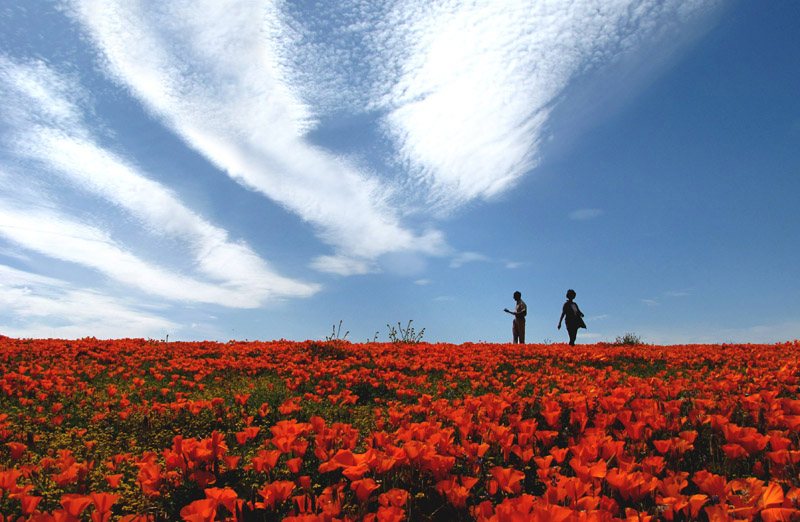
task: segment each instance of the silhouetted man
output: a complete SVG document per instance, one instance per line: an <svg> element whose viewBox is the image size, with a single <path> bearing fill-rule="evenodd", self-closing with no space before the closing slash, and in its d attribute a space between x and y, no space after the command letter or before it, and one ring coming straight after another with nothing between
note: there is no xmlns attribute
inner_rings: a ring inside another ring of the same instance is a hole
<svg viewBox="0 0 800 522"><path fill-rule="evenodd" d="M513 297L516 302L516 307L514 313L507 308L503 310L515 316L512 326L513 343L525 343L525 318L527 314L527 307L524 301L522 301L520 292L516 291L513 295Z"/></svg>

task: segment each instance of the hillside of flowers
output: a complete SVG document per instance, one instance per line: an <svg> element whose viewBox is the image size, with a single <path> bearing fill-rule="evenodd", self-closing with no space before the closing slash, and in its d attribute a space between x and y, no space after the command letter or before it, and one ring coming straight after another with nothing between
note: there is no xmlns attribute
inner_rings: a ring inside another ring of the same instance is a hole
<svg viewBox="0 0 800 522"><path fill-rule="evenodd" d="M383 343L352 344L345 341L190 343L143 340L37 340L0 337L0 521L74 522L215 521L505 521L794 520L800 519L800 343L765 345L612 346Z"/></svg>

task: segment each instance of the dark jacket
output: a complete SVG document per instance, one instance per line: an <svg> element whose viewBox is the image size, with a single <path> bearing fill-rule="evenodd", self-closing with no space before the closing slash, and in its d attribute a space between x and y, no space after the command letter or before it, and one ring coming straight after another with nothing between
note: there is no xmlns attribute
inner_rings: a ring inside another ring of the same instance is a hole
<svg viewBox="0 0 800 522"><path fill-rule="evenodd" d="M567 329L587 328L583 319L584 315L578 307L577 303L567 300L564 304L562 310L564 314L564 318ZM572 305L576 308L574 310Z"/></svg>

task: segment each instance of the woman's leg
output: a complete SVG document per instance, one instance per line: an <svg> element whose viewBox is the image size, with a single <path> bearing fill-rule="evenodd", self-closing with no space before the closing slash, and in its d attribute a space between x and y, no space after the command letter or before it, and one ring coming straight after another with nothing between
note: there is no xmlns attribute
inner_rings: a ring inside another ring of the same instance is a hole
<svg viewBox="0 0 800 522"><path fill-rule="evenodd" d="M569 336L569 344L574 347L577 334L578 328L569 328L567 329Z"/></svg>

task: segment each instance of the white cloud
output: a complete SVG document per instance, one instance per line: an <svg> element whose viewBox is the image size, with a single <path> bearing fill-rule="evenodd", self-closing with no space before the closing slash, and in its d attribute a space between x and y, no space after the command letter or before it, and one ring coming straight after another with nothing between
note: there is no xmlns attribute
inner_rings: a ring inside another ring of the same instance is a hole
<svg viewBox="0 0 800 522"><path fill-rule="evenodd" d="M259 306L259 300L256 296L244 294L234 287L212 284L171 272L142 260L111 239L108 234L97 228L77 221L64 215L40 208L33 210L16 208L14 203L0 198L0 235L22 247L55 259L74 263L96 270L112 279L134 287L143 292L172 300L181 301L219 304L224 306L242 308Z"/></svg>
<svg viewBox="0 0 800 522"><path fill-rule="evenodd" d="M392 188L349 162L307 143L302 138L311 117L306 107L287 90L270 38L265 38L264 17L273 3L240 0L221 3L216 1L158 3L157 8L145 2L114 1L98 2L77 0L77 15L101 50L108 70L153 112L187 142L235 180L275 200L317 228L320 239L333 246L338 257L363 258L365 264L384 253L411 250L435 255L446 248L440 232L417 234L402 225L390 199L396 196ZM312 264L323 269L332 263L329 255Z"/></svg>
<svg viewBox="0 0 800 522"><path fill-rule="evenodd" d="M604 211L600 209L590 208L586 208L584 209L578 209L573 211L569 213L569 218L573 220L584 221L594 219L599 217L603 215Z"/></svg>
<svg viewBox="0 0 800 522"><path fill-rule="evenodd" d="M744 325L734 328L707 325L702 328L692 330L688 329L682 329L676 332L674 329L666 331L658 330L645 331L643 337L648 343L663 344L699 344L742 343L769 344L783 342L789 342L800 339L800 322L794 321L785 321L771 324L760 324Z"/></svg>
<svg viewBox="0 0 800 522"><path fill-rule="evenodd" d="M360 258L345 256L347 255L337 255L333 256L320 256L314 259L310 266L319 271L345 276L364 274L376 271L376 267L374 263L366 261Z"/></svg>
<svg viewBox="0 0 800 522"><path fill-rule="evenodd" d="M450 268L459 268L467 263L474 262L484 262L489 261L488 257L482 254L473 252L464 252L459 254L452 259L450 263Z"/></svg>
<svg viewBox="0 0 800 522"><path fill-rule="evenodd" d="M33 61L24 65L19 64L0 54L0 84L4 95L0 102L3 112L2 119L14 127L23 127L28 125L45 123L60 128L78 128L81 120L81 111L71 99L83 97L83 92L78 84L54 72L43 61Z"/></svg>
<svg viewBox="0 0 800 522"><path fill-rule="evenodd" d="M282 296L306 297L316 292L319 286L296 281L277 275L247 244L231 241L226 231L209 223L187 207L169 190L162 185L147 178L119 158L91 142L41 128L34 128L30 134L22 137L32 156L47 161L51 167L82 188L100 196L126 210L144 223L151 233L168 236L182 240L193 254L199 272L226 285L240 289L244 301L260 301Z"/></svg>
<svg viewBox="0 0 800 522"><path fill-rule="evenodd" d="M236 181L271 198L306 221L335 252L311 263L317 269L349 274L372 270L372 263L385 253L411 251L432 255L444 255L448 249L440 232L420 233L405 225L400 217L414 210L430 215L451 210L468 201L502 194L539 162L539 143L546 137L548 118L572 81L593 69L617 61L642 45L674 33L684 21L717 0L658 0L598 2L459 0L432 3L426 0L374 3L349 0L306 7L291 2L245 0L181 2L74 0L75 14L100 49L106 69L164 123ZM379 118L394 150L386 162L403 170L396 179L357 167L354 162L310 144L305 133L319 123L321 116L369 114Z"/></svg>
<svg viewBox="0 0 800 522"><path fill-rule="evenodd" d="M318 290L318 286L292 280L278 275L245 243L232 241L225 230L211 224L187 207L166 187L149 179L132 165L94 143L82 121L81 109L71 97L79 88L41 63L17 64L0 56L0 90L4 95L0 105L4 112L3 118L12 126L5 141L18 156L33 159L51 175L59 176L74 186L104 199L125 210L143 224L150 233L177 239L192 253L200 273L217 281L231 291L239 291L241 306L256 306L259 302L287 296L302 297L309 296ZM30 193L27 199L29 211L35 215L42 203L30 175L25 180L15 179L12 183L7 175L4 184L15 194L16 208L20 208L19 192L22 187ZM44 227L49 230L55 222L65 224L65 217L55 217ZM46 254L41 244L32 248ZM197 297L173 295L177 299Z"/></svg>
<svg viewBox="0 0 800 522"><path fill-rule="evenodd" d="M4 256L9 258L13 258L22 261L29 261L29 257L23 253L15 249L7 248L0 248L0 256ZM0 179L2 179L1 175Z"/></svg>
<svg viewBox="0 0 800 522"><path fill-rule="evenodd" d="M654 299L647 298L643 298L639 300L641 301L640 302L648 306L656 306L660 304L658 300Z"/></svg>
<svg viewBox="0 0 800 522"><path fill-rule="evenodd" d="M429 184L434 199L449 207L474 198L487 198L509 189L515 181L538 163L538 147L545 134L548 115L571 81L589 69L613 62L644 43L668 33L708 2L658 1L628 2L598 2L457 0L432 4L424 0L399 2L391 18L400 43L387 51L399 73L379 105L391 110L387 120L389 134L398 143L400 154L418 176Z"/></svg>
<svg viewBox="0 0 800 522"><path fill-rule="evenodd" d="M77 338L84 337L89 333L99 338L120 337L162 337L166 334L180 329L181 325L140 309L128 301L106 296L91 290L74 289L68 282L0 265L0 307L5 318L5 324L0 324L0 333L13 337L34 337Z"/></svg>

